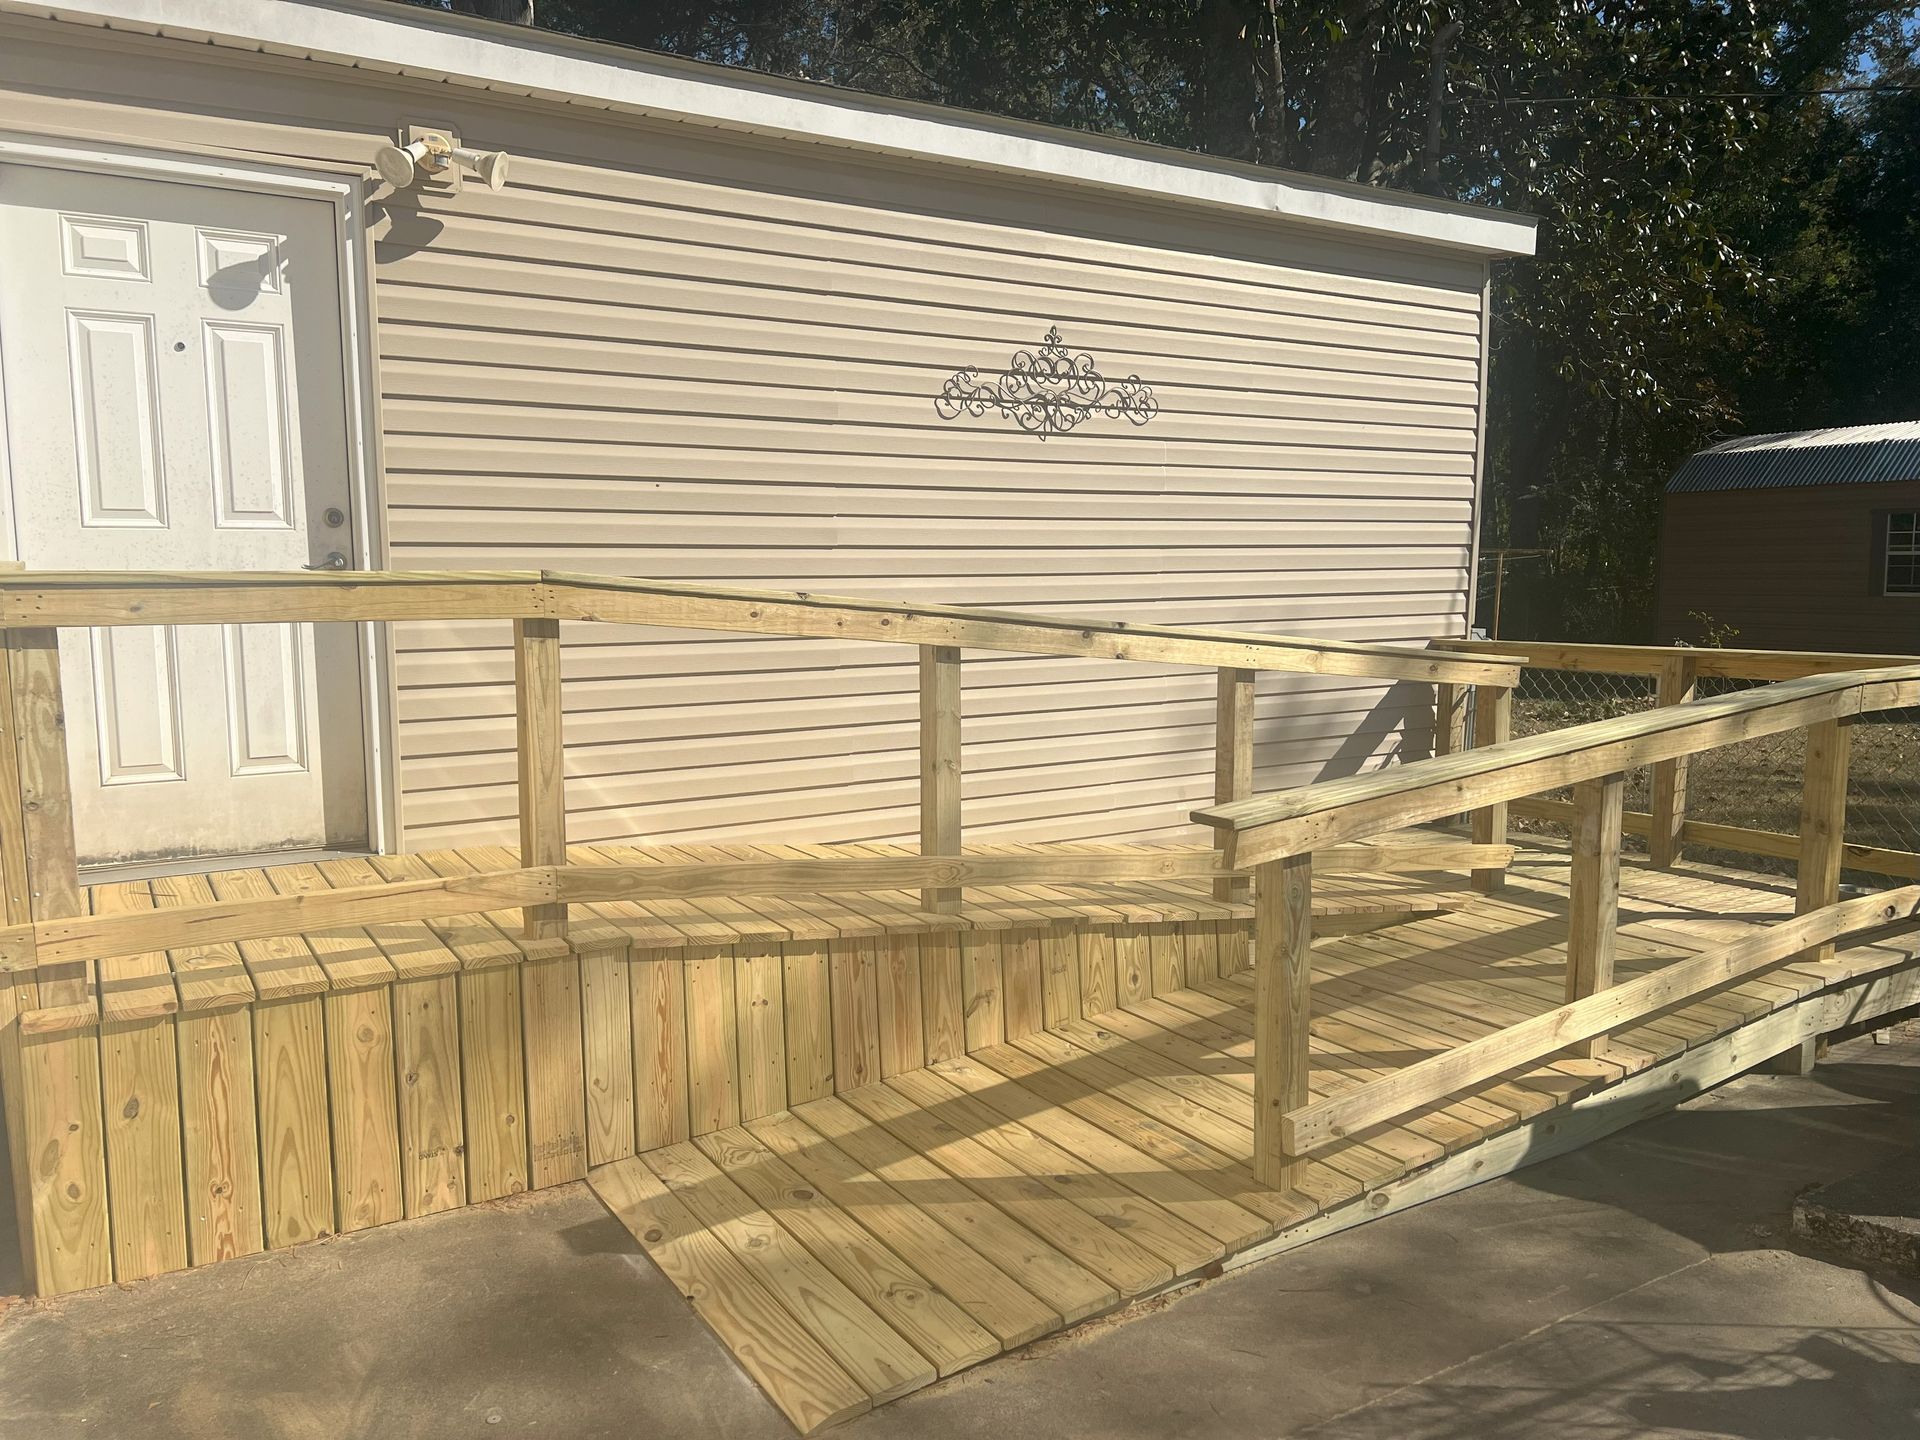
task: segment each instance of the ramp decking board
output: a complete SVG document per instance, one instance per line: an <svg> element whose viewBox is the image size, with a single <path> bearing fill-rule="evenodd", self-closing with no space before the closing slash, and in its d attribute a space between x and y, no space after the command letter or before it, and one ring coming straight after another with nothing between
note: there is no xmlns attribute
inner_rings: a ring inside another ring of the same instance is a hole
<svg viewBox="0 0 1920 1440"><path fill-rule="evenodd" d="M947 1049L928 1043L926 1068L900 1070L882 1060L882 1078L694 1141L794 1244L856 1281L902 1264L987 1336L980 1360L1233 1259L1370 1211L1361 1198L1419 1186L1427 1173L1470 1184L1449 1167L1486 1149L1504 1171L1525 1155L1501 1138L1551 1120L1577 1102L1737 1032L1840 980L1899 965L1905 992L1920 989L1910 948L1862 945L1833 970L1790 965L1632 1027L1600 1058L1554 1056L1357 1135L1307 1160L1299 1191L1272 1192L1252 1180L1252 973L1234 962L1234 920L1120 922L1083 927L1070 949L1047 949L1060 930L1024 927L1030 892L1002 911L1007 929L966 931L954 940L951 970L921 964L922 996L952 986L959 1009ZM1335 1094L1554 1006L1564 995L1565 862L1534 857L1499 896L1417 912L1408 923L1320 940L1313 951L1312 1094ZM1729 932L1725 916L1753 898L1736 877L1633 871L1624 891L1646 916L1622 919L1622 978L1700 951ZM947 1375L959 1353L927 1334L920 1310L896 1328ZM1329 912L1381 903L1343 875L1327 881ZM1739 925L1790 911L1791 901L1768 895ZM1067 1005L1062 967L1070 968L1077 1006Z"/></svg>

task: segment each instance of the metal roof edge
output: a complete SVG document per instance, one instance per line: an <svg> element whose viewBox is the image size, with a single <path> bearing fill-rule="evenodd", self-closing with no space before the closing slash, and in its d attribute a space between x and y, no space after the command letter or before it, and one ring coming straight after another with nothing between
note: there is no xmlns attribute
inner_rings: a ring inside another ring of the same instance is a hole
<svg viewBox="0 0 1920 1440"><path fill-rule="evenodd" d="M1732 450L1713 447L1689 457L1666 482L1665 494L1713 491L1920 481L1920 439L1902 440L1882 439L1862 442L1784 448Z"/></svg>

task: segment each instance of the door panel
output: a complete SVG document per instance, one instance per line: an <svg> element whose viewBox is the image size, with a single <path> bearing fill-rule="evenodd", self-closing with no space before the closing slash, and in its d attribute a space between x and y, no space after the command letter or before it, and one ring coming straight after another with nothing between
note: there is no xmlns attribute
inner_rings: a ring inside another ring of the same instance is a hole
<svg viewBox="0 0 1920 1440"><path fill-rule="evenodd" d="M110 627L88 631L101 784L109 785L185 779L176 637L171 627Z"/></svg>
<svg viewBox="0 0 1920 1440"><path fill-rule="evenodd" d="M320 562L331 551L352 551L344 372L332 210L316 201L9 164L0 172L0 351L16 554L30 567L55 569L282 570ZM83 862L364 844L367 833L360 669L352 627L266 624L70 631L61 636L77 839Z"/></svg>

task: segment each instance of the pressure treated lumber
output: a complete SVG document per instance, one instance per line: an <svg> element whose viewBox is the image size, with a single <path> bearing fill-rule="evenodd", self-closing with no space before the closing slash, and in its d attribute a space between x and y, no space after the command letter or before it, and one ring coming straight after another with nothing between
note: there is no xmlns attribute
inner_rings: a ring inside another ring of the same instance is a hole
<svg viewBox="0 0 1920 1440"><path fill-rule="evenodd" d="M1437 818L1460 809L1491 805L1668 758L1855 715L1920 703L1920 665L1901 668L1813 677L1519 739L1458 756L1439 757L1193 813L1195 821L1233 831L1230 860L1239 867Z"/></svg>
<svg viewBox="0 0 1920 1440"><path fill-rule="evenodd" d="M1255 949L1254 1174L1261 1183L1280 1190L1296 1188L1301 1177L1295 1151L1284 1143L1283 1118L1308 1100L1312 919L1311 908L1312 856L1291 856L1259 868L1255 880Z"/></svg>
<svg viewBox="0 0 1920 1440"><path fill-rule="evenodd" d="M1678 756L1656 762L1653 766L1649 845L1651 863L1658 868L1670 868L1679 856L1683 841L1690 756ZM1689 653L1670 657L1659 666L1655 706L1664 707L1685 704L1695 699L1699 663Z"/></svg>
<svg viewBox="0 0 1920 1440"><path fill-rule="evenodd" d="M564 794L564 749L562 733L561 663L558 620L541 618L514 621L514 679L521 866L528 868L558 866L566 862L566 804ZM530 938L548 938L564 934L568 912L563 902L526 905L523 912L524 934Z"/></svg>
<svg viewBox="0 0 1920 1440"><path fill-rule="evenodd" d="M1580 673L1657 675L1678 656L1690 661L1698 677L1774 681L1796 679L1804 676L1912 665L1920 657L1912 653L1896 655L1727 648L1678 649L1669 647L1535 641L1520 642L1448 639L1435 643L1451 653L1520 659L1530 668Z"/></svg>
<svg viewBox="0 0 1920 1440"><path fill-rule="evenodd" d="M1477 689L1474 713L1474 746L1477 751L1497 746L1511 739L1513 688L1481 686ZM1472 841L1480 845L1504 843L1507 830L1507 810L1503 803L1495 801L1475 809L1471 818ZM1474 869L1470 878L1473 889L1482 894L1492 894L1498 887L1502 872L1498 867Z"/></svg>
<svg viewBox="0 0 1920 1440"><path fill-rule="evenodd" d="M824 1197L755 1136L742 1128L701 1136L696 1147L766 1213L776 1216L778 1225L798 1238L806 1250L945 1377L1000 1353L996 1338L831 1200Z"/></svg>
<svg viewBox="0 0 1920 1440"><path fill-rule="evenodd" d="M1796 913L1807 914L1831 905L1838 899L1843 856L1848 767L1851 733L1848 716L1813 725L1807 732L1800 823L1801 850L1796 881ZM1830 942L1813 947L1800 958L1810 963L1831 961L1835 950Z"/></svg>
<svg viewBox="0 0 1920 1440"><path fill-rule="evenodd" d="M774 1220L694 1146L682 1144L637 1157L710 1232L719 1236L765 1290L777 1297L819 1343L876 1402L894 1399L937 1379L935 1368L789 1232Z"/></svg>
<svg viewBox="0 0 1920 1440"><path fill-rule="evenodd" d="M921 646L919 651L920 851L925 856L952 856L960 854L962 841L961 782L962 763L960 650L952 646ZM959 889L949 886L922 889L921 904L927 911L950 912L957 910L961 900Z"/></svg>
<svg viewBox="0 0 1920 1440"><path fill-rule="evenodd" d="M1257 671L1223 668L1216 675L1214 804L1221 805L1251 797L1253 787L1254 757L1253 729ZM1215 880L1213 890L1215 899L1227 902L1244 902L1249 889L1243 877L1224 875ZM1224 839L1216 837L1216 848L1224 848Z"/></svg>
<svg viewBox="0 0 1920 1440"><path fill-rule="evenodd" d="M1771 926L1731 944L1707 951L1509 1026L1477 1040L1429 1058L1344 1095L1295 1108L1282 1121L1282 1137L1289 1154L1307 1154L1345 1136L1570 1045L1612 1031L1759 970L1791 961L1806 947L1895 924L1910 934L1920 913L1920 885L1889 892L1843 902Z"/></svg>
<svg viewBox="0 0 1920 1440"><path fill-rule="evenodd" d="M872 1407L871 1396L758 1280L720 1234L697 1217L636 1157L593 1171L593 1188L768 1396L802 1434L861 1413Z"/></svg>
<svg viewBox="0 0 1920 1440"><path fill-rule="evenodd" d="M1206 851L1128 847L1108 850L928 858L902 854L861 858L682 864L563 864L487 871L462 862L445 873L397 863L411 857L375 857L376 868L401 875L387 883L259 896L236 894L174 904L150 915L83 916L0 928L0 971L71 964L135 951L172 950L343 928L372 932L383 926L534 906L771 895L858 894L851 904L873 907L878 892L960 882L971 888L1141 883L1203 878L1221 873L1218 858ZM1469 846L1445 836L1385 836L1371 844L1330 847L1320 858L1324 874L1506 865L1513 853L1511 845ZM745 938L734 925L704 923L705 935L724 940L786 938L786 929L767 929L758 915L761 934ZM1035 923L1086 910L1086 901L1030 915ZM1180 902L1193 918L1206 903L1197 894ZM878 908L900 920L900 912L882 903ZM493 946L514 948L497 935Z"/></svg>
<svg viewBox="0 0 1920 1440"><path fill-rule="evenodd" d="M751 590L562 572L385 573L139 572L39 572L0 575L0 627L279 621L404 620L448 618L565 619L965 648L1407 680L1513 684L1518 672L1513 658L1465 659L1446 651L1304 639L1244 632L1190 629L779 591Z"/></svg>
<svg viewBox="0 0 1920 1440"><path fill-rule="evenodd" d="M798 1179L828 1202L839 1207L897 1255L908 1258L931 1284L952 1300L1002 1346L1010 1348L1040 1337L1063 1324L1061 1317L978 1250L942 1226L929 1211L820 1136L791 1113L751 1122L747 1128L753 1138L786 1163Z"/></svg>
<svg viewBox="0 0 1920 1440"><path fill-rule="evenodd" d="M1566 997L1570 1002L1600 993L1614 984L1619 904L1622 822L1625 776L1615 775L1578 782L1574 788L1575 819L1572 829L1572 864L1570 877ZM1600 1037L1593 1038L1586 1053L1592 1055Z"/></svg>

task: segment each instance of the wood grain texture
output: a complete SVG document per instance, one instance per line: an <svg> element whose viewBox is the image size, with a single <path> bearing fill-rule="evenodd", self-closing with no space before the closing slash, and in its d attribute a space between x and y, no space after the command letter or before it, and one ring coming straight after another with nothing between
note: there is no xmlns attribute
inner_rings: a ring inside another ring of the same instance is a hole
<svg viewBox="0 0 1920 1440"><path fill-rule="evenodd" d="M710 1231L721 1238L767 1291L773 1293L876 1402L893 1399L935 1380L936 1370L868 1305L690 1143L655 1151L639 1158Z"/></svg>
<svg viewBox="0 0 1920 1440"><path fill-rule="evenodd" d="M697 1147L784 1230L794 1235L810 1254L945 1377L998 1354L1000 1345L994 1336L836 1203L824 1196L756 1136L743 1128L700 1137Z"/></svg>
<svg viewBox="0 0 1920 1440"><path fill-rule="evenodd" d="M824 1346L765 1288L722 1236L687 1208L638 1158L596 1170L591 1179L596 1191L739 1362L802 1434L864 1412L872 1403L869 1395L828 1352Z"/></svg>
<svg viewBox="0 0 1920 1440"><path fill-rule="evenodd" d="M252 1023L247 1010L230 1009L182 1015L177 1023L176 1043L180 1072L182 1143L189 1261L196 1266L261 1251L265 1244Z"/></svg>
<svg viewBox="0 0 1920 1440"><path fill-rule="evenodd" d="M634 1069L636 1150L644 1151L690 1138L688 1054L684 963L679 957L656 957L643 954L635 957L630 970Z"/></svg>
<svg viewBox="0 0 1920 1440"><path fill-rule="evenodd" d="M962 698L959 648L949 646L921 646L919 652L920 846L922 855L959 855L963 837L961 786L962 770ZM929 911L950 912L957 909L962 898L958 887L932 887L922 890L921 905Z"/></svg>
<svg viewBox="0 0 1920 1440"><path fill-rule="evenodd" d="M1656 762L1652 768L1651 809L1649 831L1649 859L1658 868L1670 868L1680 855L1686 818L1688 778L1692 757L1678 756ZM1659 668L1654 705L1661 707L1690 703L1697 693L1698 661L1690 655L1680 653L1665 660Z"/></svg>
<svg viewBox="0 0 1920 1440"><path fill-rule="evenodd" d="M788 1102L788 1077L783 958L775 948L755 953L738 952L735 959L735 1000L740 1088L740 1110L743 1119L752 1119L786 1109Z"/></svg>
<svg viewBox="0 0 1920 1440"><path fill-rule="evenodd" d="M740 1122L736 978L732 950L718 947L689 953L685 963L689 1113L692 1134L697 1135L732 1127Z"/></svg>
<svg viewBox="0 0 1920 1440"><path fill-rule="evenodd" d="M1601 993L1614 983L1620 898L1620 872L1625 776L1616 775L1577 783L1574 789L1575 818L1572 828L1572 863L1570 875L1566 999L1570 1001ZM1589 1055L1595 1053L1601 1043L1597 1038L1586 1042Z"/></svg>
<svg viewBox="0 0 1920 1440"><path fill-rule="evenodd" d="M1796 914L1806 914L1833 904L1838 898L1843 858L1851 727L1846 717L1816 724L1807 731L1800 824L1801 850L1796 882ZM1829 962L1834 956L1832 944L1817 946L1801 958L1811 963Z"/></svg>
<svg viewBox="0 0 1920 1440"><path fill-rule="evenodd" d="M467 1203L466 1159L467 1153L460 1058L460 1019L456 976L397 980L392 989L393 1032L398 1084L398 1130L402 1197L406 1216L411 1218L457 1208Z"/></svg>
<svg viewBox="0 0 1920 1440"><path fill-rule="evenodd" d="M927 1060L937 1060L963 1053L967 1047L965 986L961 944L957 935L933 933L919 936L923 990L924 1047Z"/></svg>
<svg viewBox="0 0 1920 1440"><path fill-rule="evenodd" d="M530 1188L540 1188L584 1177L587 1168L585 1067L579 961L570 955L547 959L528 959L520 974L527 1097L526 1121Z"/></svg>
<svg viewBox="0 0 1920 1440"><path fill-rule="evenodd" d="M260 1145L264 1237L268 1248L282 1248L333 1233L335 1224L324 1010L319 996L259 1001L252 1009Z"/></svg>
<svg viewBox="0 0 1920 1440"><path fill-rule="evenodd" d="M1311 1005L1312 861L1309 854L1263 865L1255 874L1254 1132L1255 1136L1254 1172L1260 1183L1282 1190L1296 1187L1301 1177L1297 1158L1285 1150L1281 1121L1309 1098L1309 1022Z"/></svg>
<svg viewBox="0 0 1920 1440"><path fill-rule="evenodd" d="M911 1197L925 1215L1019 1283L1069 1324L1117 1304L1119 1293L1104 1280L1048 1242L1038 1231L1022 1224L963 1177L836 1096L801 1107L795 1117L871 1175Z"/></svg>
<svg viewBox="0 0 1920 1440"><path fill-rule="evenodd" d="M920 936L891 934L885 937L876 954L876 1019L880 1056L880 1074L888 1076L919 1068L926 1063L924 996Z"/></svg>
<svg viewBox="0 0 1920 1440"><path fill-rule="evenodd" d="M1214 804L1226 804L1247 798L1252 794L1254 769L1254 721L1257 672L1240 669L1222 669L1216 674ZM1221 877L1213 882L1214 898L1224 901L1244 901L1248 895L1245 877ZM1225 836L1215 836L1216 848L1225 849Z"/></svg>
<svg viewBox="0 0 1920 1440"><path fill-rule="evenodd" d="M881 1074L877 973L882 942L874 936L832 942L829 967L832 1013L835 1090L844 1092L880 1080Z"/></svg>
<svg viewBox="0 0 1920 1440"><path fill-rule="evenodd" d="M471 1201L478 1202L523 1192L530 1186L527 1125L521 974L518 967L495 967L463 971L458 978L460 1013L461 1069L467 1154L467 1183Z"/></svg>
<svg viewBox="0 0 1920 1440"><path fill-rule="evenodd" d="M21 1124L28 1167L29 1216L25 1231L31 1238L33 1280L37 1294L55 1295L109 1283L113 1277L97 1036L84 1031L20 1037L17 1098L12 1117Z"/></svg>
<svg viewBox="0 0 1920 1440"><path fill-rule="evenodd" d="M1003 1042L1004 1037L1003 939L997 932L963 932L960 937L966 1046L969 1050Z"/></svg>
<svg viewBox="0 0 1920 1440"><path fill-rule="evenodd" d="M557 619L516 619L513 627L521 864L527 867L565 863L567 818L564 788L564 746L562 730L560 631ZM528 905L523 916L526 936L540 938L564 933L567 919L564 905Z"/></svg>
<svg viewBox="0 0 1920 1440"><path fill-rule="evenodd" d="M1044 973L1042 959L1043 932L1035 929L1020 929L1008 932L1003 941L1002 971L1003 1018L1005 1039L1017 1039L1044 1027Z"/></svg>
<svg viewBox="0 0 1920 1440"><path fill-rule="evenodd" d="M586 1139L588 1166L610 1163L634 1153L636 1128L635 1105L635 1054L633 1044L629 946L624 940L615 945L580 945L579 963L584 1033L583 1063L586 1098Z"/></svg>
<svg viewBox="0 0 1920 1440"><path fill-rule="evenodd" d="M171 1017L144 1020L103 1022L100 1034L100 1072L114 1278L123 1282L187 1267L188 1259L185 1179L183 1171L179 1060Z"/></svg>
<svg viewBox="0 0 1920 1440"><path fill-rule="evenodd" d="M1482 687L1477 688L1474 709L1474 750L1481 750L1500 745L1512 738L1512 687ZM1507 813L1504 803L1494 802L1475 809L1471 816L1471 837L1476 845L1504 844L1507 834ZM1500 886L1502 870L1489 867L1474 869L1470 876L1473 889L1483 894L1493 894Z"/></svg>
<svg viewBox="0 0 1920 1440"><path fill-rule="evenodd" d="M828 946L825 942L795 942L783 946L782 967L788 1104L794 1105L832 1093L834 1057L832 1031L832 1006Z"/></svg>

